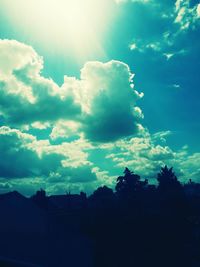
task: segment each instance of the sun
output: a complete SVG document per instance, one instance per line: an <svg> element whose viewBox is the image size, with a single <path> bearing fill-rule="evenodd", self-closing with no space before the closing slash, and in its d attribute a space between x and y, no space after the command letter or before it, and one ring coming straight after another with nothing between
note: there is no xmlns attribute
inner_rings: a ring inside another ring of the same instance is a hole
<svg viewBox="0 0 200 267"><path fill-rule="evenodd" d="M10 19L20 31L28 34L42 43L46 45L53 45L59 49L69 49L73 50L75 54L80 56L92 49L100 49L100 44L109 19L110 10L112 1L108 0L28 0L3 0L3 7L6 8L6 12Z"/></svg>

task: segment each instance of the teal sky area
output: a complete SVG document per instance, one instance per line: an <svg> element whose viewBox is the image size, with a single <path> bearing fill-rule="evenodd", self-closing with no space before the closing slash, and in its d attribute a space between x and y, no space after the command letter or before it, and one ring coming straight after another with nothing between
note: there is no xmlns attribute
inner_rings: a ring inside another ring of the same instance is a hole
<svg viewBox="0 0 200 267"><path fill-rule="evenodd" d="M83 190L89 193L97 187L104 184L113 187L117 177L127 167L153 183L160 167L166 164L173 167L181 181L185 182L190 178L196 181L200 178L200 125L199 114L200 106L199 75L200 63L199 59L200 43L200 2L193 0L162 1L154 0L85 0L30 1L20 0L0 0L0 148L2 156L0 160L0 193L16 189L29 196L42 186L49 194L62 193L69 189L73 192Z"/></svg>

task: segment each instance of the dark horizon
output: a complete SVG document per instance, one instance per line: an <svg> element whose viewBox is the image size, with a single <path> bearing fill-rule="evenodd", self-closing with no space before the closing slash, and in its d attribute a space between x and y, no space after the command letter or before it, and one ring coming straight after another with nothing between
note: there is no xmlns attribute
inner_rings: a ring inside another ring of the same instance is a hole
<svg viewBox="0 0 200 267"><path fill-rule="evenodd" d="M0 211L1 215L0 228L1 239L0 246L0 267L26 267L30 266L45 267L62 267L66 266L73 267L123 267L168 266L197 267L200 263L199 252L200 246L200 184L190 181L184 185L180 183L172 169L164 166L157 175L158 186L148 184L147 180L142 181L140 176L125 168L124 173L116 179L115 192L106 186L97 188L88 198L85 193L47 196L44 190L39 190L32 197L27 198L15 191L10 193L0 195Z"/></svg>

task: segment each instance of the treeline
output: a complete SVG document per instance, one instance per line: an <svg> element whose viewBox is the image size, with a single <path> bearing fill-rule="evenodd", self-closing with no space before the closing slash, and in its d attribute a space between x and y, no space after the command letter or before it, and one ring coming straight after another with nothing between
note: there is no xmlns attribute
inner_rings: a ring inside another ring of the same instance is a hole
<svg viewBox="0 0 200 267"><path fill-rule="evenodd" d="M120 266L139 266L158 266L195 267L200 266L200 184L190 181L186 184L181 184L172 169L166 166L161 169L157 176L158 185L149 185L148 180L142 181L138 175L126 168L123 176L118 176L114 194L111 189L104 187L99 187L89 198L92 203L95 203L89 212L85 222L85 228L95 241L96 261L96 266Z"/></svg>
<svg viewBox="0 0 200 267"><path fill-rule="evenodd" d="M105 186L99 187L87 198L85 193L80 193L81 206L76 210L79 216L75 219L79 221L81 232L91 239L93 244L94 266L101 267L141 267L151 266L155 267L159 266L194 267L200 266L200 184L190 181L186 184L181 184L172 169L166 166L161 169L157 176L158 185L149 184L147 180L141 180L140 176L125 168L123 175L118 177L116 183L115 191ZM37 192L32 199L44 207L47 199L43 190ZM69 218L69 213L67 213L60 218L65 222L66 231L69 226L68 222ZM66 197L70 200L70 194ZM72 205L71 210L76 207Z"/></svg>

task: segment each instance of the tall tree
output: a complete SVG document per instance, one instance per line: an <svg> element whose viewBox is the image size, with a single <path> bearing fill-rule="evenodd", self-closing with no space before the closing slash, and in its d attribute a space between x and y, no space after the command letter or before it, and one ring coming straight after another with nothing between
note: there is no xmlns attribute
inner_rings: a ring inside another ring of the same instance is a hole
<svg viewBox="0 0 200 267"><path fill-rule="evenodd" d="M181 184L178 180L174 172L173 171L173 167L169 168L165 165L166 166L162 167L160 172L158 173L157 178L159 184L158 185L158 189L161 191L176 191L181 189L182 188Z"/></svg>
<svg viewBox="0 0 200 267"><path fill-rule="evenodd" d="M117 183L115 188L117 193L120 194L124 195L128 195L133 193L137 191L139 188L141 184L140 180L140 176L136 174L135 174L126 167L124 171L124 175L117 178Z"/></svg>

